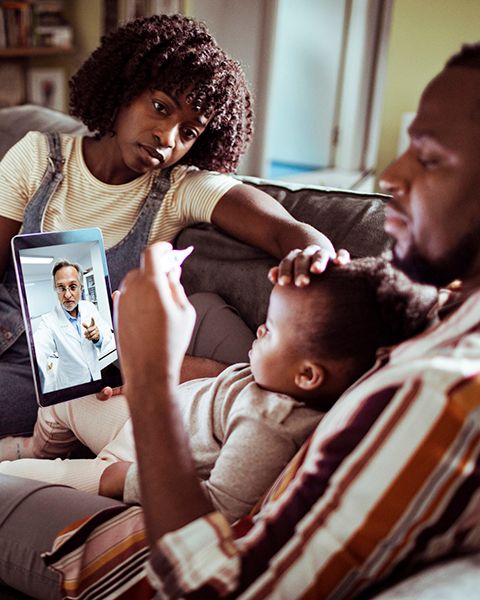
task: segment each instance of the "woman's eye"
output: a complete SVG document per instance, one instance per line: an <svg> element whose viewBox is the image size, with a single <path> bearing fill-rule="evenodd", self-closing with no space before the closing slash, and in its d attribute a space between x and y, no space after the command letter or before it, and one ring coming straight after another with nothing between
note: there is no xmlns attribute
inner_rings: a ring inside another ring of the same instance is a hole
<svg viewBox="0 0 480 600"><path fill-rule="evenodd" d="M166 114L167 112L167 107L162 102L156 101L154 99L153 104L154 108L156 112L163 114Z"/></svg>
<svg viewBox="0 0 480 600"><path fill-rule="evenodd" d="M198 134L196 130L195 129L187 128L183 130L183 136L185 139L189 141L198 137Z"/></svg>

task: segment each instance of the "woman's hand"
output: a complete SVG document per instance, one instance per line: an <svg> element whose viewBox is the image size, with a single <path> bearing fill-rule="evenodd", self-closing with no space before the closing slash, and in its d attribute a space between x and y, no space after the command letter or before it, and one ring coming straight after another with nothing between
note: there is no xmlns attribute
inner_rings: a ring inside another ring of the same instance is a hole
<svg viewBox="0 0 480 600"><path fill-rule="evenodd" d="M141 267L128 273L121 285L120 295L115 298L115 316L118 347L127 397L129 387L133 385L145 390L160 380L174 386L178 383L181 365L191 336L195 319L195 312L188 300L180 281L180 268L176 267L167 272L170 264L168 258L173 246L164 241L150 246L144 251Z"/></svg>
<svg viewBox="0 0 480 600"><path fill-rule="evenodd" d="M123 394L123 386L112 388L110 386L106 386L106 387L96 394L96 398L101 401L104 401L109 399L115 396Z"/></svg>
<svg viewBox="0 0 480 600"><path fill-rule="evenodd" d="M324 272L329 262L340 265L345 264L350 261L350 256L347 250L341 248L333 258L329 251L317 245L310 245L303 250L297 249L290 251L281 261L278 266L272 267L268 274L269 279L273 284L288 285L293 281L296 286L303 287L310 283L310 273L317 274Z"/></svg>
<svg viewBox="0 0 480 600"><path fill-rule="evenodd" d="M123 394L123 386L113 388L109 386L107 386L96 394L96 398L101 401L105 401L115 396ZM119 290L115 290L112 294L112 300L115 306L116 300L120 294Z"/></svg>

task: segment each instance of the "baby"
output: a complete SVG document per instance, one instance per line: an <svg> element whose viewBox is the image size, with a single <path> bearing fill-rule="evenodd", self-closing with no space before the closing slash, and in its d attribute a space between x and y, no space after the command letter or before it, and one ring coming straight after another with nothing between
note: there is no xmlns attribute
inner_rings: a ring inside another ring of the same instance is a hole
<svg viewBox="0 0 480 600"><path fill-rule="evenodd" d="M275 285L271 294L266 321L258 329L250 354L250 364L234 364L217 377L193 380L180 385L178 397L179 407L189 439L198 475L215 508L232 521L247 513L311 433L323 415L350 385L374 364L378 348L395 344L422 331L428 323L430 310L437 300L437 292L432 288L414 284L382 258L364 258L340 267L332 266L305 287ZM106 468L117 462L124 501L139 501L136 473L134 443L126 401L122 395L104 402L88 397L40 409L32 438L5 438L0 441L0 472L67 485L95 493L116 495L102 486L102 476ZM65 459L78 439L97 456L91 459Z"/></svg>

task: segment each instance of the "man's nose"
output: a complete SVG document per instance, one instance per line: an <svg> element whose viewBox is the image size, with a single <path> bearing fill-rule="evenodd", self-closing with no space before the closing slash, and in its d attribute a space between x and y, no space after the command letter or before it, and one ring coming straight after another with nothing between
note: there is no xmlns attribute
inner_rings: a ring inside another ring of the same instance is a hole
<svg viewBox="0 0 480 600"><path fill-rule="evenodd" d="M399 197L404 196L410 188L411 170L409 166L409 159L406 152L390 164L381 174L379 180L379 187L384 193Z"/></svg>

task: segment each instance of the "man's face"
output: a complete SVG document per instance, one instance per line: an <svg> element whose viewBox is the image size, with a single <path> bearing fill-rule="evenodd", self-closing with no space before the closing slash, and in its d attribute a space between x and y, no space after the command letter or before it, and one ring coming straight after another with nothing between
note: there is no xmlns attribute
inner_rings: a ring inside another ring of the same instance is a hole
<svg viewBox="0 0 480 600"><path fill-rule="evenodd" d="M59 269L55 274L55 287L59 301L64 309L74 316L76 316L78 304L81 298L81 290L82 290L77 270L71 266L66 266Z"/></svg>
<svg viewBox="0 0 480 600"><path fill-rule="evenodd" d="M410 144L406 152L387 168L381 177L380 184L383 190L393 196L386 209L385 229L394 239L394 262L414 279L439 286L444 285L457 278L468 280L480 273L480 70L453 67L445 70L429 84L422 96L417 115L409 130Z"/></svg>

